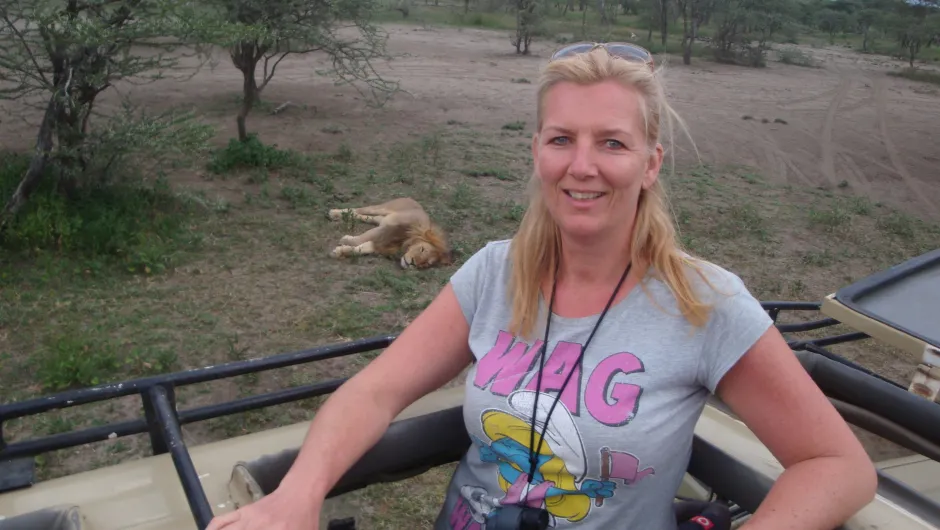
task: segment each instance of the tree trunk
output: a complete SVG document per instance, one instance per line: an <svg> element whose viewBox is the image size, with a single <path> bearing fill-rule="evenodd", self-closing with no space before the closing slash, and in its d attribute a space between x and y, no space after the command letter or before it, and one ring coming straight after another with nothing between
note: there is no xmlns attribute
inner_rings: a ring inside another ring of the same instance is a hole
<svg viewBox="0 0 940 530"><path fill-rule="evenodd" d="M696 0L689 0L691 13L691 27L683 53L683 62L686 66L691 64L692 47L696 39L698 26L697 20L698 14L695 8L695 4Z"/></svg>
<svg viewBox="0 0 940 530"><path fill-rule="evenodd" d="M599 12L600 16L600 22L606 26L609 26L609 22L608 15L606 9L606 5L605 0L597 0L597 8Z"/></svg>
<svg viewBox="0 0 940 530"><path fill-rule="evenodd" d="M661 0L661 38L663 47L665 48L667 42L668 30L668 0Z"/></svg>
<svg viewBox="0 0 940 530"><path fill-rule="evenodd" d="M243 142L248 139L246 120L254 105L258 100L260 96L255 77L255 68L257 63L256 62L242 69L243 77L243 99L241 108L236 118L238 131L238 139Z"/></svg>
<svg viewBox="0 0 940 530"><path fill-rule="evenodd" d="M53 146L53 135L55 120L59 106L54 93L50 98L42 120L37 138L34 154L24 177L0 214L0 231L6 228L8 224L15 216L38 186L46 168Z"/></svg>

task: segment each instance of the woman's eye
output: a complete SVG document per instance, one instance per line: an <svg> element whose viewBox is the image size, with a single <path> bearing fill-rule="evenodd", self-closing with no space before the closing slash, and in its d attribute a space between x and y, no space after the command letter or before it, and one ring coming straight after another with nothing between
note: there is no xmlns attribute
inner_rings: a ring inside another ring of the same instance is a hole
<svg viewBox="0 0 940 530"><path fill-rule="evenodd" d="M610 139L605 141L608 148L615 149L619 149L627 147L621 142L617 140Z"/></svg>
<svg viewBox="0 0 940 530"><path fill-rule="evenodd" d="M550 140L550 143L552 143L556 145L562 145L566 144L568 139L567 137L559 136L560 137L555 137Z"/></svg>

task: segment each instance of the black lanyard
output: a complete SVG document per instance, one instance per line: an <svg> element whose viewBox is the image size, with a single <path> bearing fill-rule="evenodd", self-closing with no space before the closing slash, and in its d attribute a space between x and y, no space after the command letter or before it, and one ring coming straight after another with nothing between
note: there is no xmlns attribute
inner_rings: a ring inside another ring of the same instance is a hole
<svg viewBox="0 0 940 530"><path fill-rule="evenodd" d="M548 412L537 448L533 451L534 440L538 406L538 400L540 392L545 359L548 345L549 332L557 282L558 270L557 265L555 270L551 295L549 304L544 341L540 351L540 362L532 417L529 450L530 470L528 476L528 483L531 484L537 467L538 458L551 416L574 372L576 367L581 364L585 353L599 326L611 305L631 269L632 261L626 267L618 283L582 349L577 359L558 392Z"/></svg>

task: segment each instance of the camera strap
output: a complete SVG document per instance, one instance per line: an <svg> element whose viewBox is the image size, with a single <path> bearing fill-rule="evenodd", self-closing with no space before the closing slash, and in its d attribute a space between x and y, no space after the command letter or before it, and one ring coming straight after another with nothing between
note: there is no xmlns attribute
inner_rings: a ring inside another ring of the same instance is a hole
<svg viewBox="0 0 940 530"><path fill-rule="evenodd" d="M531 423L532 427L530 431L529 458L530 468L527 480L531 484L538 466L538 458L552 414L572 376L575 372L575 368L581 364L585 353L596 332L607 313L631 269L632 261L626 267L618 283L594 326L575 363L571 368L561 387L558 391L546 417L537 448L533 448L538 407L538 402L542 381L542 376L548 344L549 334L558 276L558 265L555 269L552 288L549 304L543 345L540 349L540 361ZM528 489L522 501L523 505L527 499L529 490Z"/></svg>

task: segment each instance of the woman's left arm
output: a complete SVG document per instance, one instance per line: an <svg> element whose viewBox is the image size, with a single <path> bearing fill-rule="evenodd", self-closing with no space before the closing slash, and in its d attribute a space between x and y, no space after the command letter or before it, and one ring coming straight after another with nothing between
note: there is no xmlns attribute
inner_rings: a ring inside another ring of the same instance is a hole
<svg viewBox="0 0 940 530"><path fill-rule="evenodd" d="M717 396L731 408L781 463L785 469L757 511L742 528L748 530L830 530L842 524L874 498L877 482L875 468L863 447L846 423L809 376L776 328L771 326L761 337L722 378L716 390Z"/></svg>

